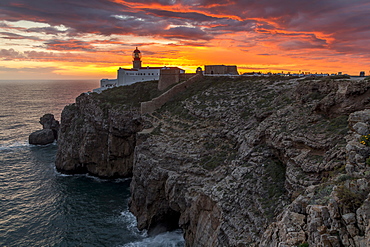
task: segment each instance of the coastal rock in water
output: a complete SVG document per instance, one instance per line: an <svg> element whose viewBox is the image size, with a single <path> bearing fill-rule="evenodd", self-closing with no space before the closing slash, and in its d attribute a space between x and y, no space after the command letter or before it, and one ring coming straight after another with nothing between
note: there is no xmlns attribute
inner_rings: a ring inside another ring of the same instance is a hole
<svg viewBox="0 0 370 247"><path fill-rule="evenodd" d="M55 120L54 115L52 114L44 114L40 119L39 123L43 126L43 130L36 131L30 134L29 139L29 143L35 145L44 145L49 144L53 142L58 138L59 125L59 121Z"/></svg>
<svg viewBox="0 0 370 247"><path fill-rule="evenodd" d="M82 94L76 99L76 103L65 107L62 113L58 144L58 150L56 158L56 167L58 171L69 174L82 173L88 173L95 176L106 178L127 177L132 174L133 155L136 142L136 133L142 130L142 121L139 113L132 111L126 111L118 109L105 108L98 100L94 99L92 95Z"/></svg>
<svg viewBox="0 0 370 247"><path fill-rule="evenodd" d="M49 129L42 129L44 130L39 130L34 132L29 135L29 144L38 145L44 145L48 144L53 143L55 139L54 135L53 130Z"/></svg>
<svg viewBox="0 0 370 247"><path fill-rule="evenodd" d="M57 140L58 136L59 127L60 127L59 121L55 120L54 115L52 114L45 114L44 116L40 118L40 123L43 127L43 129L50 129L53 131L55 139Z"/></svg>

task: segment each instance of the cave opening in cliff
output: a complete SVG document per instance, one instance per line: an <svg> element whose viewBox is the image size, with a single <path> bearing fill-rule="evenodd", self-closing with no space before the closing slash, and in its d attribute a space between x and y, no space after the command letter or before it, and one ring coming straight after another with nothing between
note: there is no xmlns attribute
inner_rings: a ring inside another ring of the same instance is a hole
<svg viewBox="0 0 370 247"><path fill-rule="evenodd" d="M156 216L152 219L152 223L148 232L148 234L153 236L167 231L172 231L180 228L179 225L180 213L171 209L169 209L165 214Z"/></svg>

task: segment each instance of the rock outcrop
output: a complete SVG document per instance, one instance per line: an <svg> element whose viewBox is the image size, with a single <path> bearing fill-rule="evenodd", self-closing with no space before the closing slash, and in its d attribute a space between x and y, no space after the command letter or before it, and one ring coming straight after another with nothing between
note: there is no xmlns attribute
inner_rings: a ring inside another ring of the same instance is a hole
<svg viewBox="0 0 370 247"><path fill-rule="evenodd" d="M310 186L297 198L277 217L277 221L270 225L262 237L262 241L261 246L296 246L302 243L309 243L309 246L343 246L362 247L369 246L370 242L370 169L366 162L366 158L370 156L370 147L359 143L360 136L365 135L369 135L370 117L370 110L365 110L352 113L349 117L349 125L350 133L346 136L347 142L345 149L346 155L345 164L345 168L347 172L334 177L334 180L329 180L321 183L315 186Z"/></svg>
<svg viewBox="0 0 370 247"><path fill-rule="evenodd" d="M43 129L41 130L36 131L30 134L29 139L29 143L35 145L44 145L52 143L56 140L57 140L58 135L59 127L60 126L59 121L55 120L55 119L53 114L45 114L40 119L40 123L43 127Z"/></svg>
<svg viewBox="0 0 370 247"><path fill-rule="evenodd" d="M88 173L95 176L107 178L126 177L131 176L133 160L134 150L136 143L136 133L142 129L143 125L140 114L138 112L112 108L108 108L102 102L87 94L82 94L76 99L76 103L65 107L62 113L56 161L56 167L58 171L65 173Z"/></svg>

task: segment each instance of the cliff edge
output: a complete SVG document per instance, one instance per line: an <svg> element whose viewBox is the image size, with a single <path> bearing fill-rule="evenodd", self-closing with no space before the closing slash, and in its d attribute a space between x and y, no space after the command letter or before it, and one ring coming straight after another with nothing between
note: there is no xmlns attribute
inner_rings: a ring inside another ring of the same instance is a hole
<svg viewBox="0 0 370 247"><path fill-rule="evenodd" d="M158 94L156 81L147 83L140 83L127 87L122 92L121 88L114 88L106 90L100 94L94 93L88 94L84 93L77 97L75 103L65 107L62 113L60 130L58 140L58 150L56 158L56 167L59 172L70 174L85 173L104 178L130 177L132 174L134 151L136 144L136 133L142 130L146 123L142 120L140 112L140 102L149 100Z"/></svg>

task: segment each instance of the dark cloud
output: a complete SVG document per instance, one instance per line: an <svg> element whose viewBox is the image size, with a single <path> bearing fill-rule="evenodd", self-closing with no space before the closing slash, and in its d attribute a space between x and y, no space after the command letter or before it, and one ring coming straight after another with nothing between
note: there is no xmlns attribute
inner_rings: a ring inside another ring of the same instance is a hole
<svg viewBox="0 0 370 247"><path fill-rule="evenodd" d="M9 32L0 32L0 38L5 39L23 39L36 40L40 40L40 38L33 36L26 36L13 33Z"/></svg>
<svg viewBox="0 0 370 247"><path fill-rule="evenodd" d="M318 49L327 48L328 45L326 41L322 39L317 38L315 35L310 35L306 37L300 37L300 39L293 39L285 41L282 42L278 44L279 47L284 50L292 50L311 49Z"/></svg>
<svg viewBox="0 0 370 247"><path fill-rule="evenodd" d="M22 53L15 50L11 48L12 49L1 49L0 52L0 60L8 61L11 60L17 59L21 59L25 58L25 55Z"/></svg>
<svg viewBox="0 0 370 247"><path fill-rule="evenodd" d="M198 23L204 22L217 21L222 18L219 18L208 16L204 14L193 12L176 12L165 10L161 10L151 9L145 8L147 9L142 9L146 12L158 17L167 19L170 18L175 18L184 20L191 21Z"/></svg>
<svg viewBox="0 0 370 247"><path fill-rule="evenodd" d="M161 36L163 36L169 38L185 39L190 40L208 40L212 38L211 36L210 36L205 32L198 28L182 27L174 27L176 28L171 28L163 32Z"/></svg>
<svg viewBox="0 0 370 247"><path fill-rule="evenodd" d="M57 58L61 58L62 56L69 57L76 57L76 55L70 54L59 54L51 52L47 52L33 51L35 50L21 52L16 50L12 48L8 49L1 49L0 52L0 60L6 61L19 60L54 60Z"/></svg>
<svg viewBox="0 0 370 247"><path fill-rule="evenodd" d="M52 40L45 43L45 44L48 50L68 51L78 50L87 51L93 51L95 50L93 46L90 43L78 40L66 40L68 41L60 40Z"/></svg>
<svg viewBox="0 0 370 247"><path fill-rule="evenodd" d="M62 70L61 68L57 67L27 67L15 68L11 68L3 66L0 66L0 72L7 72L22 73L31 74L29 73L38 74L47 74L52 73L57 70L59 71Z"/></svg>
<svg viewBox="0 0 370 247"><path fill-rule="evenodd" d="M30 28L25 31L54 35L63 34L69 36L71 40L81 38L86 34L99 34L109 36L113 34L162 37L172 39L178 39L184 42L192 42L196 40L207 41L218 35L243 32L255 32L259 35L257 39L267 40L272 37L290 37L291 40L277 43L279 48L286 49L297 49L326 48L341 52L349 49L353 52L363 52L362 48L349 45L351 38L356 37L356 45L364 45L370 41L370 17L369 13L370 7L368 0L316 0L308 1L286 0L275 1L267 0L124 0L117 1L111 0L93 0L87 1L65 0L1 0L0 5L2 20L9 21L27 20L48 23L52 27L40 28ZM47 49L65 50L81 50L90 51L94 49L90 44L76 41L72 42L50 41L46 43ZM29 39L36 38L3 32L1 38L14 39ZM326 37L315 40L306 36L315 33ZM54 27L63 25L67 28L64 32ZM0 27L5 29L8 25L3 22Z"/></svg>
<svg viewBox="0 0 370 247"><path fill-rule="evenodd" d="M50 35L56 35L65 33L69 32L66 30L62 31L54 27L42 27L40 28L29 28L24 31L29 32L33 32L46 34Z"/></svg>
<svg viewBox="0 0 370 247"><path fill-rule="evenodd" d="M265 56L273 56L277 54L262 53L264 54L258 54L256 55Z"/></svg>
<svg viewBox="0 0 370 247"><path fill-rule="evenodd" d="M10 26L3 22L0 22L0 28L12 28Z"/></svg>

